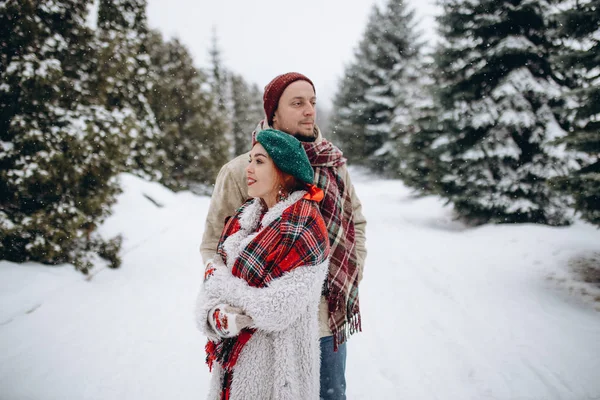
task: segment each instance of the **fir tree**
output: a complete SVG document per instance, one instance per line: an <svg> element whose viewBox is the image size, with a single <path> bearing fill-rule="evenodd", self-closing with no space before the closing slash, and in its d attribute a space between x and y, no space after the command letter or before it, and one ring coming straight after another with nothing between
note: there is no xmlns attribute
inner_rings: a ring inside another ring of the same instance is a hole
<svg viewBox="0 0 600 400"><path fill-rule="evenodd" d="M228 147L222 139L224 123L218 114L212 112L216 100L209 89L206 75L193 66L193 61L186 47L176 39L165 43L159 32L152 32L148 35L147 46L151 55L151 75L155 80L152 84L153 89L149 94L149 101L163 135L163 139L158 144L158 149L166 154L161 183L174 190L188 189L195 184L209 184L213 182L219 169L228 159Z"/></svg>
<svg viewBox="0 0 600 400"><path fill-rule="evenodd" d="M408 9L403 1L392 0L388 3L384 14L383 37L381 43L382 50L394 64L389 72L390 96L393 106L393 110L388 132L382 146L377 150L371 158L374 169L382 172L389 176L397 176L401 162L406 156L403 152L402 143L406 142L410 136L416 132L416 122L418 110L426 105L429 99L424 89L427 82L427 77L424 73L421 51L423 44L418 37L419 33L416 26L414 11Z"/></svg>
<svg viewBox="0 0 600 400"><path fill-rule="evenodd" d="M210 79L213 95L216 99L216 112L225 122L224 128L221 140L228 144L230 151L229 157L234 157L248 151L251 144L251 133L263 117L262 104L262 95L257 86L248 84L242 76L231 72L224 66L218 42L216 30L213 34L212 45L209 52L211 62L210 73Z"/></svg>
<svg viewBox="0 0 600 400"><path fill-rule="evenodd" d="M440 156L438 149L432 147L434 142L443 131L439 120L440 110L437 93L439 85L431 62L424 62L421 66L421 73L417 83L418 92L413 94L413 104L409 107L401 109L407 112L400 121L407 120L403 125L402 135L399 135L396 146L398 154L397 160L398 166L397 172L400 179L408 186L415 189L422 194L434 194L440 177L438 169L433 168Z"/></svg>
<svg viewBox="0 0 600 400"><path fill-rule="evenodd" d="M347 68L334 102L333 122L334 134L345 152L353 161L370 167L376 171L390 173L398 168L396 161L399 157L397 146L400 137L408 131L412 122L409 117L416 92L413 88L419 77L418 61L421 45L415 29L414 12L407 9L403 1L390 0L383 11L374 6L363 38L355 54L355 62Z"/></svg>
<svg viewBox="0 0 600 400"><path fill-rule="evenodd" d="M546 185L548 179L566 171L568 154L552 146L552 142L565 134L559 125L553 112L564 89L554 78L550 57L554 48L547 35L547 18L550 7L547 2L479 0L475 1L449 0L443 3L444 13L439 19L442 40L436 56L438 70L441 75L440 103L443 108L441 119L444 131L430 146L441 154L440 161L433 166L440 178L437 190L444 197L451 201L459 215L472 222L530 222L560 225L569 222L565 215L565 199Z"/></svg>
<svg viewBox="0 0 600 400"><path fill-rule="evenodd" d="M234 136L232 116L234 112L232 98L231 78L222 61L221 51L218 44L216 29L214 29L211 47L209 50L210 60L211 64L209 78L213 93L216 100L214 112L224 119L225 126L222 135L222 140L227 142L229 150L229 157L233 157L235 152L234 147Z"/></svg>
<svg viewBox="0 0 600 400"><path fill-rule="evenodd" d="M165 154L159 149L158 142L163 138L148 99L154 79L151 75L150 58L146 47L148 30L146 12L146 0L99 0L97 39L100 52L100 72L95 89L108 109L133 114L138 124L129 128L125 133L132 141L130 155L127 164L129 170L143 177L157 179L164 173L163 169Z"/></svg>
<svg viewBox="0 0 600 400"><path fill-rule="evenodd" d="M568 100L566 109L569 126L568 136L561 141L571 149L588 155L581 161L581 167L573 171L570 175L558 178L553 183L573 197L575 207L587 221L600 226L600 68L600 0L575 2L559 16L563 43L562 72L574 81L574 88L566 96Z"/></svg>
<svg viewBox="0 0 600 400"><path fill-rule="evenodd" d="M213 29L213 34L211 44L211 48L209 49L209 53L211 65L211 84L213 88L213 91L217 99L217 105L221 111L226 112L228 108L228 97L227 93L229 77L228 73L223 65L221 53L218 43L218 38L215 27Z"/></svg>
<svg viewBox="0 0 600 400"><path fill-rule="evenodd" d="M250 150L251 144L251 133L255 128L258 122L263 118L264 112L262 108L262 97L260 91L256 85L249 85L241 75L231 74L231 86L232 114L231 118L232 124L233 140L234 156L242 154Z"/></svg>
<svg viewBox="0 0 600 400"><path fill-rule="evenodd" d="M63 0L50 3L34 1L0 1L0 121L0 258L17 262L34 261L51 264L70 262L85 272L91 267L93 257L98 253L112 260L112 266L118 266L119 239L105 243L95 232L95 228L108 214L118 188L114 179L125 159L123 140L115 127L131 123L127 115L110 111L96 103L90 87L90 76L97 68L91 32L85 24L88 2L80 0Z"/></svg>
<svg viewBox="0 0 600 400"><path fill-rule="evenodd" d="M363 99L363 95L366 88L360 85L359 75L360 76L358 65L351 64L345 68L344 76L338 85L339 88L333 100L332 123L332 137L343 151L345 156L354 164L361 165L366 165L366 157L377 149L375 145L367 150L365 146L367 139L364 131L368 118L364 116L364 110L366 105Z"/></svg>

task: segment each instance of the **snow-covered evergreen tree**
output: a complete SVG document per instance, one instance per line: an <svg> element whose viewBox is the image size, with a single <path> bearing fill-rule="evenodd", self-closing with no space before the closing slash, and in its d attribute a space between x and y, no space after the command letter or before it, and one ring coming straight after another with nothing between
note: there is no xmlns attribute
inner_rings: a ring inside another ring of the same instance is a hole
<svg viewBox="0 0 600 400"><path fill-rule="evenodd" d="M134 114L138 122L134 127L129 128L125 134L129 136L132 142L128 166L131 171L147 178L159 179L162 175L165 155L159 148L157 142L163 138L148 99L154 79L151 75L150 58L146 47L148 30L146 12L146 0L99 0L97 39L100 52L100 67L96 90L107 108Z"/></svg>
<svg viewBox="0 0 600 400"><path fill-rule="evenodd" d="M391 99L393 103L393 112L387 136L383 144L374 154L371 158L371 165L377 170L391 176L397 176L403 159L408 156L404 153L402 144L407 142L410 136L417 131L416 121L419 116L419 110L428 105L430 98L425 90L429 78L424 74L423 58L421 52L424 43L419 39L419 32L416 26L414 11L408 9L404 1L390 0L384 12L383 27L383 37L381 43L382 50L394 64L389 72L389 83L391 87Z"/></svg>
<svg viewBox="0 0 600 400"><path fill-rule="evenodd" d="M216 98L215 109L212 111L224 119L225 126L222 135L222 140L226 141L229 149L229 157L233 158L235 153L233 124L232 117L234 113L232 95L232 87L231 76L224 65L222 59L221 50L218 44L218 39L216 29L213 29L213 34L211 46L209 50L210 62L210 66L209 81L213 92L213 96Z"/></svg>
<svg viewBox="0 0 600 400"><path fill-rule="evenodd" d="M262 93L256 85L250 85L243 77L228 70L223 62L216 31L213 31L212 43L209 52L211 64L209 78L212 87L213 95L216 99L216 112L225 122L221 140L228 144L230 151L229 157L234 157L248 151L251 145L251 133L263 117L262 104Z"/></svg>
<svg viewBox="0 0 600 400"><path fill-rule="evenodd" d="M363 165L367 163L366 156L377 150L376 146L369 148L369 152L365 149L365 145L367 138L364 131L369 118L364 116L364 112L366 105L363 98L366 87L359 86L359 68L354 64L350 64L345 69L344 75L342 79L338 84L338 90L333 100L332 121L332 138L343 151L345 156L349 159L352 164Z"/></svg>
<svg viewBox="0 0 600 400"><path fill-rule="evenodd" d="M164 137L158 144L158 149L166 153L161 183L174 190L188 189L191 185L200 183L209 184L213 182L221 166L229 159L229 147L222 137L225 128L223 120L218 114L213 112L216 102L205 74L194 67L192 58L187 49L179 40L175 39L165 43L160 33L152 31L148 36L146 47L150 50L151 60L150 65L151 75L155 80L152 84L153 89L148 94L150 104Z"/></svg>
<svg viewBox="0 0 600 400"><path fill-rule="evenodd" d="M260 120L264 118L264 112L262 108L262 95L257 85L249 85L242 76L233 73L230 75L231 87L232 113L231 119L232 123L234 157L250 150L251 144L251 134Z"/></svg>
<svg viewBox="0 0 600 400"><path fill-rule="evenodd" d="M547 34L547 18L550 7L547 1L446 0L442 3L444 12L439 19L442 40L437 53L437 68L441 77L440 101L443 108L442 122L444 131L431 146L441 152L441 161L434 166L440 178L438 190L440 194L452 202L459 215L475 223L494 222L531 222L558 225L569 223L565 213L566 200L547 185L548 178L567 172L569 154L562 149L553 146L552 142L565 135L553 112L564 89L554 78L550 57L554 48Z"/></svg>
<svg viewBox="0 0 600 400"><path fill-rule="evenodd" d="M398 169L397 161L399 157L397 144L401 137L411 129L412 122L410 117L415 93L419 92L414 88L420 76L418 65L421 45L415 27L414 12L408 9L402 0L389 0L383 11L375 4L370 16L364 36L355 53L355 61L346 69L344 78L334 101L333 120L334 135L347 155L353 162L366 165L379 172L394 172Z"/></svg>
<svg viewBox="0 0 600 400"><path fill-rule="evenodd" d="M568 7L559 17L563 42L562 72L574 81L574 88L565 96L568 100L565 108L569 125L568 135L563 141L569 148L588 155L581 163L582 167L573 171L570 175L559 178L554 181L560 189L564 190L574 198L575 207L587 221L600 226L600 0L587 0L586 1L568 2Z"/></svg>
<svg viewBox="0 0 600 400"><path fill-rule="evenodd" d="M404 184L415 189L422 194L433 194L440 178L437 170L433 168L440 156L439 151L431 146L443 131L439 120L440 110L437 93L439 86L432 61L427 58L427 62L423 62L420 67L421 74L413 88L418 89L412 96L412 104L408 107L398 109L406 112L400 120L408 122L403 125L403 134L399 136L396 144L397 158L397 174Z"/></svg>
<svg viewBox="0 0 600 400"><path fill-rule="evenodd" d="M17 1L0 1L0 258L18 262L29 260L52 264L67 262L74 263L80 270L87 271L95 254L100 254L111 260L113 266L118 266L119 241L105 242L93 231L107 214L118 188L113 178L123 164L127 153L122 151L126 144L116 128L132 123L127 114L110 111L98 104L90 87L90 76L97 68L91 30L86 26L87 0L56 0L51 2Z"/></svg>

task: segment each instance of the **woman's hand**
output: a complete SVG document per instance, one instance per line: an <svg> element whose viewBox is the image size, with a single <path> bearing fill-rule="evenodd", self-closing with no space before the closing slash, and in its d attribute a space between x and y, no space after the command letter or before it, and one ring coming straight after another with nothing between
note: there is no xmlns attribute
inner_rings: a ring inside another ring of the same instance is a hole
<svg viewBox="0 0 600 400"><path fill-rule="evenodd" d="M223 338L231 338L239 335L240 331L246 327L250 327L253 323L252 318L244 314L243 310L240 308L233 307L226 304L219 304L210 311L208 317L208 322L216 333Z"/></svg>

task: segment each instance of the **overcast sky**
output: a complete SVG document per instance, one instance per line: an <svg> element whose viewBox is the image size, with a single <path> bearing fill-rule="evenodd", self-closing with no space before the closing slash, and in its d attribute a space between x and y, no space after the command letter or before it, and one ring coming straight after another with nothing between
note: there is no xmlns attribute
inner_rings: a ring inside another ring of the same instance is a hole
<svg viewBox="0 0 600 400"><path fill-rule="evenodd" d="M184 0L148 0L148 15L150 27L159 29L167 38L177 36L190 50L198 67L206 67L209 63L208 50L211 42L212 28L216 28L225 67L243 76L248 81L258 84L261 89L276 75L291 71L301 72L314 81L320 105L328 108L337 88L337 82L342 77L345 65L352 60L354 50L363 34L371 8L376 3L383 6L386 0L309 0L297 1L273 0L230 1ZM433 16L437 9L434 5L434 0L408 0L408 4L416 9L417 16L422 22L421 26L427 38L434 38L434 27Z"/></svg>

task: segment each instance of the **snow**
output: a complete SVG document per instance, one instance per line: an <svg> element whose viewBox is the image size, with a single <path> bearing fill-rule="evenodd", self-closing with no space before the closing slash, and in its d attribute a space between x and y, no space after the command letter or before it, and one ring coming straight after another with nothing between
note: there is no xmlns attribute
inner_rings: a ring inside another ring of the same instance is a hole
<svg viewBox="0 0 600 400"><path fill-rule="evenodd" d="M469 149L462 154L460 158L466 160L477 160L484 159L486 155L482 149L477 147L474 147Z"/></svg>
<svg viewBox="0 0 600 400"><path fill-rule="evenodd" d="M392 108L395 106L394 99L389 96L390 95L386 96L375 93L375 90L370 90L365 94L364 98L370 103L387 107ZM377 91L381 91L381 88L380 90Z"/></svg>
<svg viewBox="0 0 600 400"><path fill-rule="evenodd" d="M0 140L0 149L2 149L2 151L8 152L13 150L14 148L14 144L11 142L7 142Z"/></svg>
<svg viewBox="0 0 600 400"><path fill-rule="evenodd" d="M485 98L480 101L473 102L471 106L473 114L472 119L470 124L473 128L477 129L484 128L488 128L496 123L496 121L498 118L498 113L497 106L490 98Z"/></svg>
<svg viewBox="0 0 600 400"><path fill-rule="evenodd" d="M61 72L61 64L59 60L55 59L45 59L40 62L38 67L35 72L35 75L40 78L47 78L50 73L55 72Z"/></svg>
<svg viewBox="0 0 600 400"><path fill-rule="evenodd" d="M559 86L556 82L534 77L530 70L526 66L513 70L503 79L503 83L500 84L493 90L492 95L494 99L498 100L504 97L517 96L522 96L522 94L530 92L546 96L550 98L555 98L561 96L561 90Z"/></svg>
<svg viewBox="0 0 600 400"><path fill-rule="evenodd" d="M395 144L391 142L385 142L379 149L374 152L374 156L381 156L387 154L395 154L396 148Z"/></svg>
<svg viewBox="0 0 600 400"><path fill-rule="evenodd" d="M5 212L1 211L0 212L0 228L4 229L8 230L7 231L15 228L15 224L9 219L7 214Z"/></svg>
<svg viewBox="0 0 600 400"><path fill-rule="evenodd" d="M48 13L60 13L64 11L65 10L65 6L56 2L52 1L48 1L40 5L40 8L44 11Z"/></svg>
<svg viewBox="0 0 600 400"><path fill-rule="evenodd" d="M498 122L504 126L510 127L531 128L535 126L538 121L535 115L529 110L519 111L512 109L503 110Z"/></svg>
<svg viewBox="0 0 600 400"><path fill-rule="evenodd" d="M60 34L56 33L52 36L48 37L42 46L43 47L39 51L43 54L49 53L54 51L59 52L63 51L68 48L68 44ZM57 60L54 61L58 62Z"/></svg>
<svg viewBox="0 0 600 400"><path fill-rule="evenodd" d="M572 258L600 251L600 230L581 222L565 229L534 225L488 225L471 229L451 219L451 210L437 197L416 198L398 181L385 181L351 171L368 220L367 233L369 253L361 293L363 333L353 336L348 345L348 394L350 399L520 399L576 400L599 397L598 358L600 351L600 306L589 298L600 294L587 287L588 297L580 293L582 284L575 283L567 265ZM210 199L185 192L176 193L126 174L120 176L123 189L112 215L101 227L102 236L124 235L122 268L113 271L97 265L88 279L68 265L50 267L31 263L19 265L0 261L0 386L2 399L204 399L210 376L204 362L204 338L195 328L192 313L203 270L198 248Z"/></svg>
<svg viewBox="0 0 600 400"><path fill-rule="evenodd" d="M536 50L537 46L531 42L527 37L521 36L509 35L501 40L497 45L490 49L489 54L490 55L502 54L507 52L507 50L517 50L521 52L533 52Z"/></svg>
<svg viewBox="0 0 600 400"><path fill-rule="evenodd" d="M523 212L527 212L538 209L538 205L527 199L515 199L517 200L512 199L509 206L506 211L509 213Z"/></svg>
<svg viewBox="0 0 600 400"><path fill-rule="evenodd" d="M440 147L444 146L450 143L449 137L446 135L440 135L434 140L431 146L432 149L436 149Z"/></svg>

